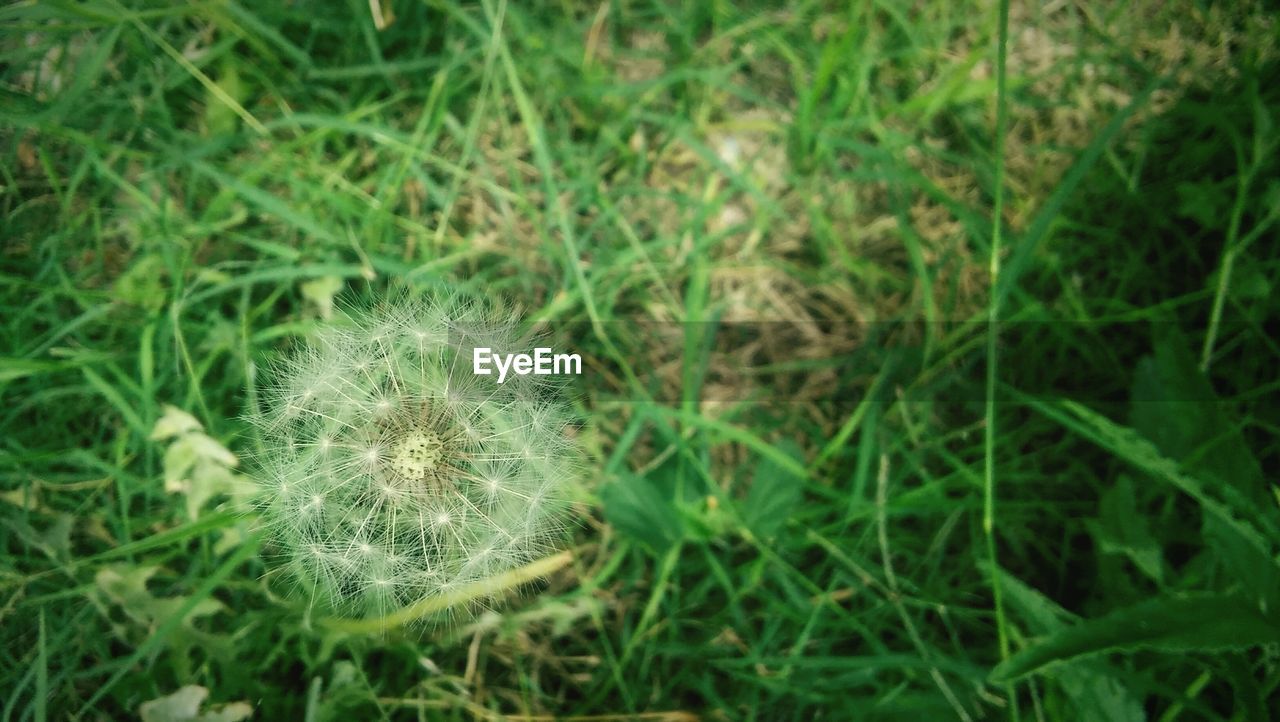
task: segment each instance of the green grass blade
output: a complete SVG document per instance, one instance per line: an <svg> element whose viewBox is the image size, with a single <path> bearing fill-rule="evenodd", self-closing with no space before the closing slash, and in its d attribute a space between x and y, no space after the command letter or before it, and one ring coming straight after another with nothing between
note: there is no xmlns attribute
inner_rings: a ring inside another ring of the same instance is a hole
<svg viewBox="0 0 1280 722"><path fill-rule="evenodd" d="M1103 152L1118 136L1127 122L1134 114L1145 106L1152 93L1164 83L1163 79L1155 78L1137 92L1128 105L1115 114L1078 157L1016 242L995 287L997 303L1002 303L1005 298L1016 286L1020 277L1029 267L1038 247L1059 217L1066 203L1100 158ZM1002 220L998 214L995 218L996 225L1000 225Z"/></svg>

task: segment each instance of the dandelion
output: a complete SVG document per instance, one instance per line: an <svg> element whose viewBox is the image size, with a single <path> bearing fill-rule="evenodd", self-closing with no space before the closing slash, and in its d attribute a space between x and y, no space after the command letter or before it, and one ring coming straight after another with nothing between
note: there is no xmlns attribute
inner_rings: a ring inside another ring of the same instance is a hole
<svg viewBox="0 0 1280 722"><path fill-rule="evenodd" d="M262 436L260 507L266 522L292 573L315 603L342 615L380 615L508 573L548 554L562 534L567 506L566 491L579 469L575 447L566 433L572 417L545 377L520 376L499 384L473 373L471 359L476 346L511 352L523 342L516 319L475 303L400 300L370 312L345 314L340 322L323 327L308 346L282 362L254 420Z"/></svg>

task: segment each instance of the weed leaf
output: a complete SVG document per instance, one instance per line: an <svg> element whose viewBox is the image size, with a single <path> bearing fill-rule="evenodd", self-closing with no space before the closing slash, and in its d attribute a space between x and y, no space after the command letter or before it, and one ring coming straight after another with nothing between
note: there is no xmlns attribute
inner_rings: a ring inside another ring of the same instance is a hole
<svg viewBox="0 0 1280 722"><path fill-rule="evenodd" d="M652 482L647 478L631 474L624 474L601 489L601 501L606 520L623 534L640 542L656 552L664 552L684 536L684 530L681 518L668 498L663 496Z"/></svg>
<svg viewBox="0 0 1280 722"><path fill-rule="evenodd" d="M1168 652L1217 651L1248 648L1270 643L1280 643L1280 623L1238 597L1227 595L1197 595L1160 598L1140 603L1053 633L1038 643L1012 656L997 666L990 675L994 681L1010 681L1038 671L1046 665L1087 655L1113 651L1154 650Z"/></svg>
<svg viewBox="0 0 1280 722"><path fill-rule="evenodd" d="M751 488L743 505L743 516L746 524L759 538L768 538L778 534L801 498L803 478L793 473L790 469L779 464L770 457L762 457L756 468ZM788 439L774 445L803 464L802 453L798 445Z"/></svg>

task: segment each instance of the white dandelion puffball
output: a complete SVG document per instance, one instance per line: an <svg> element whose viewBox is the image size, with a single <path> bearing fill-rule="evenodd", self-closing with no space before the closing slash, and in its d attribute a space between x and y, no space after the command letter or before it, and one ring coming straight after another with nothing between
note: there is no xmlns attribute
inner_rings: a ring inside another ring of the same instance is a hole
<svg viewBox="0 0 1280 722"><path fill-rule="evenodd" d="M377 615L499 575L548 554L563 532L568 488L580 470L576 447L568 435L571 414L544 376L512 376L497 384L497 376L474 374L473 349L484 346L496 353L524 352L531 342L520 335L516 318L475 303L398 300L373 311L346 314L317 332L308 345L280 364L256 420L264 444L260 466L263 516L295 577L314 602L342 615Z"/></svg>

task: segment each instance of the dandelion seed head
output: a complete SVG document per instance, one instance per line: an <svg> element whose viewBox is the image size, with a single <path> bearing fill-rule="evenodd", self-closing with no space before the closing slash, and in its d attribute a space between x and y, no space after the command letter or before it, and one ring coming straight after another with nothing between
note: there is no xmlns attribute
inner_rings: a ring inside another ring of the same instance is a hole
<svg viewBox="0 0 1280 722"><path fill-rule="evenodd" d="M371 311L344 313L278 366L256 421L264 451L259 461L263 516L303 590L336 613L358 615L376 613L450 591L529 562L547 552L565 526L568 490L580 468L575 447L567 440L570 412L543 392L542 379L511 378L501 385L472 373L471 352L480 345L505 353L530 349L514 317L499 315L480 303L399 300Z"/></svg>

